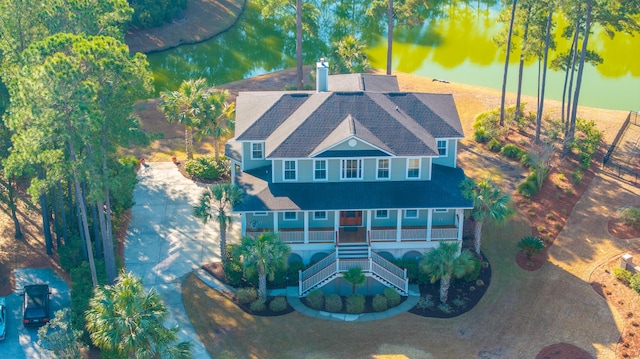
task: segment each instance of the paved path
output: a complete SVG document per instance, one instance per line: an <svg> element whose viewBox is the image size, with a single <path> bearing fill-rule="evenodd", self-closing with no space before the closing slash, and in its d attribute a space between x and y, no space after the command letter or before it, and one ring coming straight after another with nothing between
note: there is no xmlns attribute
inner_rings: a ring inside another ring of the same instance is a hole
<svg viewBox="0 0 640 359"><path fill-rule="evenodd" d="M181 296L181 283L184 276L203 264L220 260L219 253L218 231L213 221L205 226L192 215L192 209L205 187L183 177L172 162L146 163L148 165L139 172L140 181L134 191L134 204L125 247L125 265L127 270L142 278L145 289L155 289L161 294L170 315L167 325L178 323L180 327L180 340L190 340L193 344L193 353L196 358L209 358L185 311ZM228 237L238 237L239 227L237 219Z"/></svg>

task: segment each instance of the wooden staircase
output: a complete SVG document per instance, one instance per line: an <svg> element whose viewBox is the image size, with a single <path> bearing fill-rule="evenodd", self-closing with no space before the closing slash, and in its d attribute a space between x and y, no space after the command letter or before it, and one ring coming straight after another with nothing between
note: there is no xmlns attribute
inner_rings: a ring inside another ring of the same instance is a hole
<svg viewBox="0 0 640 359"><path fill-rule="evenodd" d="M336 250L312 266L303 271L299 271L299 293L300 297L304 297L312 291L329 283L341 276L341 273L346 272L353 267L360 267L365 275L372 278L385 285L393 288L402 295L408 295L408 281L406 270L398 267L373 251L370 248L366 243L349 243L336 246Z"/></svg>

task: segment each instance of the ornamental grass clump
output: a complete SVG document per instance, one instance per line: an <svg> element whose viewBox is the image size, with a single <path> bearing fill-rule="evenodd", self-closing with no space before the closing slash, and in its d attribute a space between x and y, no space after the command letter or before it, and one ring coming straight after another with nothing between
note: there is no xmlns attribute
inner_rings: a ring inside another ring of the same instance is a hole
<svg viewBox="0 0 640 359"><path fill-rule="evenodd" d="M239 303L244 304L246 304L254 302L257 298L257 292L255 288L240 288L237 292L236 297Z"/></svg>
<svg viewBox="0 0 640 359"><path fill-rule="evenodd" d="M318 310L322 310L324 306L324 293L319 289L317 289L312 292L306 297L306 302L308 306L314 309Z"/></svg>
<svg viewBox="0 0 640 359"><path fill-rule="evenodd" d="M388 307L391 308L396 306L400 304L401 300L401 297L399 293L392 288L385 288L383 294L386 298L387 299Z"/></svg>
<svg viewBox="0 0 640 359"><path fill-rule="evenodd" d="M281 312L287 309L288 305L285 297L281 296L280 296L273 298L269 303L269 309L273 312Z"/></svg>
<svg viewBox="0 0 640 359"><path fill-rule="evenodd" d="M331 294L325 297L325 310L329 312L336 312L336 313L341 311L343 306L342 297L337 294Z"/></svg>
<svg viewBox="0 0 640 359"><path fill-rule="evenodd" d="M346 307L347 313L352 314L359 314L363 312L364 312L365 306L365 298L363 295L355 294L348 297Z"/></svg>
<svg viewBox="0 0 640 359"><path fill-rule="evenodd" d="M373 297L372 302L372 307L375 312L380 312L384 311L388 309L388 301L386 297L382 295L378 294L377 294Z"/></svg>

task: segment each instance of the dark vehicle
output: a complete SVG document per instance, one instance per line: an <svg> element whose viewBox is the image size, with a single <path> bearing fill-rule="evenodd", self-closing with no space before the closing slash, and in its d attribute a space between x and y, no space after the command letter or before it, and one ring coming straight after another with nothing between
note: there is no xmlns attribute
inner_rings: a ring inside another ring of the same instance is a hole
<svg viewBox="0 0 640 359"><path fill-rule="evenodd" d="M23 296L23 324L26 326L41 326L46 324L50 319L50 299L49 297L50 293L49 286L45 284L39 284L35 285L28 285L24 287Z"/></svg>

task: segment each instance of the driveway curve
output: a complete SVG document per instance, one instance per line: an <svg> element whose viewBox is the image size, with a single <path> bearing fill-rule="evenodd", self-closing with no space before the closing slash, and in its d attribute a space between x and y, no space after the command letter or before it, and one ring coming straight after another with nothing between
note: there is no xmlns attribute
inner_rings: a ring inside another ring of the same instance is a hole
<svg viewBox="0 0 640 359"><path fill-rule="evenodd" d="M206 263L220 260L218 230L213 222L203 225L201 221L192 215L192 206L196 205L199 197L206 187L183 177L172 162L152 162L141 168L138 174L139 182L134 191L135 204L132 209L132 217L127 231L124 255L126 269L142 279L145 289L154 289L161 295L169 313L168 326L179 324L180 341L189 340L193 345L194 358L210 358L193 327L184 309L181 294L181 284L184 276ZM239 226L236 220L235 225L230 229L229 238L239 238Z"/></svg>

